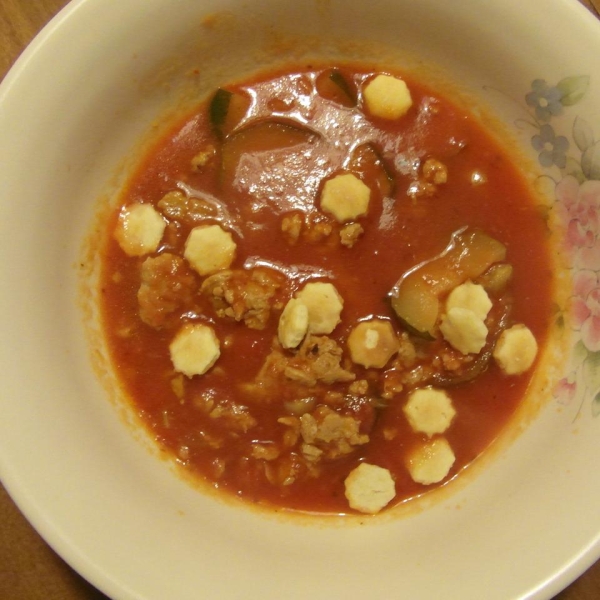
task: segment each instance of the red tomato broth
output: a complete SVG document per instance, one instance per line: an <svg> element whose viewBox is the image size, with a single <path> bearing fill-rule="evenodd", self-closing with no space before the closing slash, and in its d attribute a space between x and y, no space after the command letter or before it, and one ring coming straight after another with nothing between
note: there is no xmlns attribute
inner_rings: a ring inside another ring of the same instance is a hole
<svg viewBox="0 0 600 600"><path fill-rule="evenodd" d="M318 221L331 222L318 211L318 196L324 179L346 168L344 153L335 148L322 163L312 157L288 170L284 181L276 175L256 196L249 192L255 182L241 177L225 182L219 169L190 170L190 161L208 142L216 147L215 165L221 158L220 142L209 122L206 103L180 122L146 154L123 192L118 208L138 201L155 203L178 186L219 199L229 212L238 249L231 269L242 269L250 256L269 266L310 265L333 275L314 279L333 282L344 299L343 320L330 336L342 346L355 322L372 316L391 321L397 331L403 331L389 304L388 294L402 273L442 252L454 232L465 226L479 228L507 246L507 259L515 268L510 290L514 300L511 321L526 323L542 346L550 320L552 275L546 225L525 180L508 155L478 121L449 100L404 74L415 104L398 122L366 117L377 131L373 141L379 145L385 167L394 172L395 184L391 199L381 196L368 169L364 177L372 191L368 215L359 219L365 231L353 248L341 247L329 238L317 243L288 244L281 232L281 217L292 212L302 212ZM286 486L272 485L265 477L265 461L248 458L248 446L255 441L281 443L284 429L277 420L282 414L281 397L254 398L240 392L240 386L254 381L277 335L278 309L273 310L266 328L261 332L217 317L209 303L198 295L193 310L180 314L180 321L209 322L222 342L220 359L210 372L184 381L185 401L177 397L171 385L174 374L168 347L177 327L154 329L140 321L136 296L143 259L127 257L110 235L103 254L102 303L104 326L113 363L126 391L158 443L195 474L217 488L259 504L302 511L324 513L351 513L344 495L344 478L361 459L390 469L396 483L395 504L435 488L413 482L405 467L405 451L426 436L412 432L402 410L407 393L392 398L384 410L377 409L365 422L374 421L369 443L325 465L319 478L305 478ZM448 388L457 414L445 435L457 458L445 482L479 456L505 426L526 392L532 371L509 378L493 364L474 381ZM224 424L209 418L197 406L199 397L231 400L247 407L258 424L245 433L227 437ZM415 178L418 162L433 156L448 167L448 183L431 198L410 199L405 192ZM159 250L182 254L186 236L197 223L169 225ZM287 72L281 70L227 89L255 89L276 82L276 89L285 89ZM358 91L371 72L349 65L338 70ZM289 278L276 296L283 304L300 286L301 277ZM309 68L290 70L295 80L306 81L323 70ZM376 379L377 370L352 365L358 379ZM290 189L298 190L309 177L311 182L293 203L281 201ZM351 143L353 133L345 121L340 128L342 149ZM485 174L487 183L475 187L469 179L474 170ZM221 447L211 447L210 438L221 434L228 439ZM328 103L314 94L310 98L322 111ZM312 143L317 158L324 145L323 137ZM345 116L363 111L360 106L336 112ZM397 431L393 441L384 439L384 428ZM106 226L112 232L119 214L117 210ZM330 388L341 391L348 386L336 382ZM267 111L266 100L258 108Z"/></svg>

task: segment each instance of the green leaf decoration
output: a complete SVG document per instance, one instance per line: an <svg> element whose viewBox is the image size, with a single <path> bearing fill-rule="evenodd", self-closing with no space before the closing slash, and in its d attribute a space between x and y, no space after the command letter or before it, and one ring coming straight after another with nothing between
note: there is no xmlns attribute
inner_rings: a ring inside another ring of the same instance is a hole
<svg viewBox="0 0 600 600"><path fill-rule="evenodd" d="M583 364L583 375L585 383L588 389L600 393L600 352L591 353L591 351Z"/></svg>
<svg viewBox="0 0 600 600"><path fill-rule="evenodd" d="M581 167L584 174L587 179L600 180L600 140L586 149L582 156L581 163Z"/></svg>
<svg viewBox="0 0 600 600"><path fill-rule="evenodd" d="M581 100L587 91L589 85L590 77L585 75L581 76L573 76L562 79L556 86L561 93L560 103L564 106L572 106Z"/></svg>
<svg viewBox="0 0 600 600"><path fill-rule="evenodd" d="M570 175L576 178L581 185L586 179L581 166L579 162L574 158L569 156L567 159L566 164L562 172L563 176L567 176Z"/></svg>
<svg viewBox="0 0 600 600"><path fill-rule="evenodd" d="M598 392L594 397L592 401L591 410L592 408L592 414L594 418L599 416L600 414L600 392Z"/></svg>
<svg viewBox="0 0 600 600"><path fill-rule="evenodd" d="M573 358L576 369L580 365L587 359L588 355L588 351L582 341L578 341L575 345L573 349Z"/></svg>
<svg viewBox="0 0 600 600"><path fill-rule="evenodd" d="M573 129L573 138L579 150L583 153L594 144L594 138L593 131L589 123L582 118L577 116L574 122Z"/></svg>

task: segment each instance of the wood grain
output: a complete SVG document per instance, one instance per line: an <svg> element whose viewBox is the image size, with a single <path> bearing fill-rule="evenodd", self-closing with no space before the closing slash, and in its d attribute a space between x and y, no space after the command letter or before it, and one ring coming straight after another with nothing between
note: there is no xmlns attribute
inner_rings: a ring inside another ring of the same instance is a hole
<svg viewBox="0 0 600 600"><path fill-rule="evenodd" d="M580 0L581 3L585 6L596 16L600 18L600 0Z"/></svg>
<svg viewBox="0 0 600 600"><path fill-rule="evenodd" d="M0 599L15 600L109 600L67 565L42 539L21 514L4 489L0 485ZM0 0L0 81L27 45L49 20L67 4L69 0ZM598 600L600 596L600 560L578 580L557 596L554 600ZM600 0L580 0L591 12L600 18Z"/></svg>

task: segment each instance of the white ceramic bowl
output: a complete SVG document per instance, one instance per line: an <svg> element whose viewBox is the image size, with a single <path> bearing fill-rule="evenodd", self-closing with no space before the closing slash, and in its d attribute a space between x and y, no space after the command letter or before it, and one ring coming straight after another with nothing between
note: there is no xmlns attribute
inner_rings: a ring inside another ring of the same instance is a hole
<svg viewBox="0 0 600 600"><path fill-rule="evenodd" d="M325 599L446 598L501 600L550 598L600 557L600 472L596 465L600 423L600 259L600 25L573 0L514 0L449 2L442 0L340 0L295 2L280 0L75 0L41 34L19 60L0 88L0 170L1 234L2 396L0 400L0 464L2 480L23 512L58 553L101 590L117 600L181 600L201 598ZM378 520L362 527L321 527L271 518L202 495L147 449L143 434L132 435L92 369L78 290L82 242L93 220L98 198L115 189L153 120L197 92L289 52L296 55L336 38L361 42L341 48L401 56L407 51L425 64L433 63L495 110L551 182L549 199L569 231L575 319L568 319L569 356L557 376L558 385L547 389L543 408L519 436L464 485L420 512ZM282 35L268 53L260 48L275 32ZM566 149L556 136L568 139L566 170L557 168Z"/></svg>

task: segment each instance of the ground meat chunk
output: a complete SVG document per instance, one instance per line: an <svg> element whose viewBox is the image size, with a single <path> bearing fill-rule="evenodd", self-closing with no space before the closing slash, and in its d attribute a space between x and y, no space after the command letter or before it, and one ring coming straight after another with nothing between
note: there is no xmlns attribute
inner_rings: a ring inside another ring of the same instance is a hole
<svg viewBox="0 0 600 600"><path fill-rule="evenodd" d="M407 195L412 199L415 200L426 197L432 197L437 192L437 187L433 184L426 181L418 180L411 183L407 191Z"/></svg>
<svg viewBox="0 0 600 600"><path fill-rule="evenodd" d="M394 361L394 366L398 368L411 368L415 363L417 359L417 351L407 332L403 332L398 336L399 348Z"/></svg>
<svg viewBox="0 0 600 600"><path fill-rule="evenodd" d="M304 222L302 216L295 212L294 214L285 216L282 221L281 225L281 229L287 240L288 244L292 245L296 244L300 236Z"/></svg>
<svg viewBox="0 0 600 600"><path fill-rule="evenodd" d="M296 356L290 359L284 371L286 378L308 385L314 385L318 382L329 384L337 382L347 382L355 380L355 374L345 369L341 365L343 351L341 347L333 340L325 336L307 336Z"/></svg>
<svg viewBox="0 0 600 600"><path fill-rule="evenodd" d="M266 269L257 268L249 270L224 270L209 277L202 283L201 292L209 297L215 311L219 317L233 319L238 322L243 320L250 329L263 330L268 322L274 297L282 282L281 276L277 273Z"/></svg>
<svg viewBox="0 0 600 600"><path fill-rule="evenodd" d="M191 166L194 171L200 171L209 164L211 160L215 157L216 153L216 148L212 144L208 144L194 156L191 161Z"/></svg>
<svg viewBox="0 0 600 600"><path fill-rule="evenodd" d="M312 220L307 223L303 236L304 241L311 243L317 243L324 240L331 235L333 228L332 224L327 221Z"/></svg>
<svg viewBox="0 0 600 600"><path fill-rule="evenodd" d="M367 394L369 390L369 385L368 380L362 379L352 382L348 389L349 393L354 395L363 396Z"/></svg>
<svg viewBox="0 0 600 600"><path fill-rule="evenodd" d="M307 336L301 347L293 354L285 353L277 343L266 359L257 378L257 382L261 389L267 389L283 380L307 387L313 387L320 383L329 384L355 381L355 374L341 366L343 352L336 342L326 336Z"/></svg>
<svg viewBox="0 0 600 600"><path fill-rule="evenodd" d="M369 442L369 436L360 432L361 421L351 415L343 415L325 406L320 406L312 413L308 413L300 417L300 432L304 442L303 453L312 460L318 460L321 456L332 459L349 454L358 446L363 445Z"/></svg>
<svg viewBox="0 0 600 600"><path fill-rule="evenodd" d="M446 165L435 159L431 158L425 161L422 169L424 178L428 181L436 185L447 183L448 173Z"/></svg>
<svg viewBox="0 0 600 600"><path fill-rule="evenodd" d="M181 257L168 253L164 253L156 257L149 257L142 263L141 272L141 284L137 294L140 318L145 323L157 329L165 325L169 317L190 303L195 292L197 284L195 276Z"/></svg>
<svg viewBox="0 0 600 600"><path fill-rule="evenodd" d="M262 443L256 442L251 445L251 454L252 458L259 460L263 460L270 461L275 460L280 457L281 452L276 444L270 443Z"/></svg>
<svg viewBox="0 0 600 600"><path fill-rule="evenodd" d="M209 413L209 418L220 420L225 426L230 433L234 433L238 432L245 433L257 425L257 420L251 415L246 407L237 404L231 401L222 401L215 406Z"/></svg>
<svg viewBox="0 0 600 600"><path fill-rule="evenodd" d="M308 478L315 478L319 476L320 472L318 466L300 454L294 452L285 455L276 460L264 462L264 471L266 478L272 485L280 487L286 487L291 485L296 482Z"/></svg>
<svg viewBox="0 0 600 600"><path fill-rule="evenodd" d="M300 238L305 242L313 244L321 242L327 239L331 234L333 230L333 224L321 216L316 218L306 219L299 213L294 213L284 216L281 222L281 230L288 244L292 246L296 244Z"/></svg>
<svg viewBox="0 0 600 600"><path fill-rule="evenodd" d="M443 185L447 182L448 172L446 165L435 159L429 158L423 164L422 169L421 178L411 183L406 194L414 200L424 197L430 197L436 194L439 185Z"/></svg>
<svg viewBox="0 0 600 600"><path fill-rule="evenodd" d="M510 310L510 303L498 300L486 320L489 330L488 340L482 350L477 355L471 354L466 355L455 349L443 339L431 341L419 341L416 345L405 335L400 337L400 351L388 370L383 373L380 383L380 394L385 400L390 399L408 389L426 385L434 385L442 387L453 386L473 380L484 372L488 367L497 338L505 328Z"/></svg>
<svg viewBox="0 0 600 600"><path fill-rule="evenodd" d="M341 244L347 247L352 247L358 240L364 231L362 226L358 223L351 223L344 226L340 231L340 238Z"/></svg>
<svg viewBox="0 0 600 600"><path fill-rule="evenodd" d="M156 205L164 215L169 218L177 221L192 222L210 217L215 215L215 208L203 199L187 195L178 189L167 193Z"/></svg>

